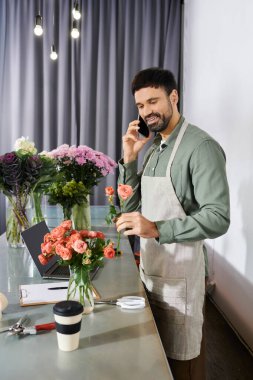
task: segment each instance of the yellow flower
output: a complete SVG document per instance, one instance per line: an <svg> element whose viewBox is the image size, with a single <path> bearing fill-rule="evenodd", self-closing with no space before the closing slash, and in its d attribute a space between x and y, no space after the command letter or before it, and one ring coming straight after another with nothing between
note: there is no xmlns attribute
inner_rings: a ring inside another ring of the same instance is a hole
<svg viewBox="0 0 253 380"><path fill-rule="evenodd" d="M84 266L85 265L87 265L91 264L91 260L89 258L85 258L83 261Z"/></svg>
<svg viewBox="0 0 253 380"><path fill-rule="evenodd" d="M89 249L87 249L85 253L87 257L91 257L92 253L93 252Z"/></svg>

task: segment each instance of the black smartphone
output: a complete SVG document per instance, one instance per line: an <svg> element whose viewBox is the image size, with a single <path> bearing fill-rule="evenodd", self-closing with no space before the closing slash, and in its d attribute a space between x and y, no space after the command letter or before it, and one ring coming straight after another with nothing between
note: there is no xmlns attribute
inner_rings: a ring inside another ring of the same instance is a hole
<svg viewBox="0 0 253 380"><path fill-rule="evenodd" d="M139 133L145 137L147 138L148 137L150 132L148 127L144 121L140 116L139 114L138 117L139 122L140 120L139 127L138 133Z"/></svg>

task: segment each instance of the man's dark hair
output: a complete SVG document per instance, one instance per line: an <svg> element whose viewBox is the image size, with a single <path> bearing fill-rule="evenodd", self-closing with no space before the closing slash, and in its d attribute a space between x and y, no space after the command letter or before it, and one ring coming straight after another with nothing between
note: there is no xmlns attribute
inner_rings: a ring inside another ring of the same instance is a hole
<svg viewBox="0 0 253 380"><path fill-rule="evenodd" d="M173 74L171 71L162 69L157 67L153 67L146 69L142 70L137 73L132 82L131 91L134 96L134 93L142 88L153 87L157 88L162 87L164 88L168 95L172 92L173 88L177 90L177 84Z"/></svg>

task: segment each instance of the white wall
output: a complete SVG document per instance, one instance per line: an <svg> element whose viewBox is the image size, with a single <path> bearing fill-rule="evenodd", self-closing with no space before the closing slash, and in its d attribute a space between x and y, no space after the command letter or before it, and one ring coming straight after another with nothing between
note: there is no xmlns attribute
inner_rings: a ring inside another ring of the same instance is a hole
<svg viewBox="0 0 253 380"><path fill-rule="evenodd" d="M253 10L253 0L185 0L184 43L184 73L183 96L184 114L188 120L205 130L218 140L226 152L227 160L227 169L231 198L231 225L227 234L215 240L208 240L208 245L210 265L210 274L216 283L216 288L213 296L218 305L253 351L253 41L253 24L252 20Z"/></svg>

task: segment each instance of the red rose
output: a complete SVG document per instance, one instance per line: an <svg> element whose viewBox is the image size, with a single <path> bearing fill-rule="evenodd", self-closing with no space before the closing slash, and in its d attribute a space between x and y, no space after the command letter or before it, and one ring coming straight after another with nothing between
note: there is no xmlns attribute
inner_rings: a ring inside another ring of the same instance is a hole
<svg viewBox="0 0 253 380"><path fill-rule="evenodd" d="M87 238L89 235L89 230L81 230L79 231L80 235L84 238Z"/></svg>
<svg viewBox="0 0 253 380"><path fill-rule="evenodd" d="M97 238L104 239L105 239L105 236L103 232L97 231Z"/></svg>

